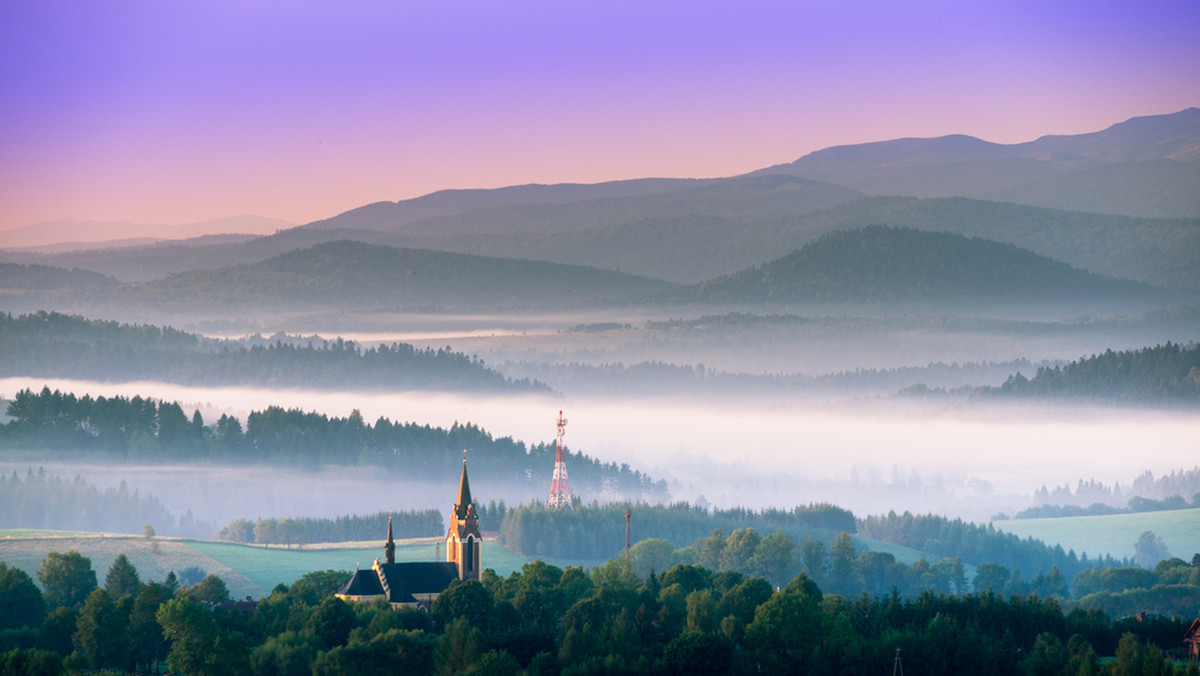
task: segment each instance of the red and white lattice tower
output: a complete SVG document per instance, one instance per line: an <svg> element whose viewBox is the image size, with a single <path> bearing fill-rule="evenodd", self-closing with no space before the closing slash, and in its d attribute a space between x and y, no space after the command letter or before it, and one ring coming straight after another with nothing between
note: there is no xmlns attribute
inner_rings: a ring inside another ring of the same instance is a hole
<svg viewBox="0 0 1200 676"><path fill-rule="evenodd" d="M561 409L557 421L556 454L556 459L552 482L547 504L548 508L572 507L572 496L565 464L563 440L566 422Z"/></svg>

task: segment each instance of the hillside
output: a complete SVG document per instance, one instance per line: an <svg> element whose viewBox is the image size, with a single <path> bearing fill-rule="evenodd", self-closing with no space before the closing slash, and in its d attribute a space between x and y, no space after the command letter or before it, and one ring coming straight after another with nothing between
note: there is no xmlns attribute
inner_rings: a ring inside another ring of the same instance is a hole
<svg viewBox="0 0 1200 676"><path fill-rule="evenodd" d="M1183 347L1177 344L1167 344L1135 351L1115 351L1111 350L1074 361L1061 367L1040 367L1031 379L1018 372L1000 386L979 388L979 395L1024 398L1074 398L1106 401L1141 402L1200 402L1200 346Z"/></svg>
<svg viewBox="0 0 1200 676"><path fill-rule="evenodd" d="M112 286L118 281L108 276L86 270L61 268L36 264L26 265L7 263L0 263L0 291L37 291Z"/></svg>
<svg viewBox="0 0 1200 676"><path fill-rule="evenodd" d="M1017 535L1023 538L1031 537L1051 545L1059 545L1066 550L1072 550L1081 555L1085 553L1092 559L1106 555L1121 559L1134 557L1134 545L1142 532L1149 530L1161 537L1172 555L1189 561L1194 553L1200 553L1200 509L1189 509L1112 515L992 521L990 525L997 530Z"/></svg>
<svg viewBox="0 0 1200 676"><path fill-rule="evenodd" d="M608 296L645 292L667 286L666 282L597 269L526 260L506 259L397 248L341 240L295 251L255 263L218 269L183 272L158 280L83 295L47 297L43 303L56 308L110 306L149 308L194 312L198 310L239 311L261 310L276 313L322 309L359 310L410 308L464 309L537 307L583 301Z"/></svg>
<svg viewBox="0 0 1200 676"><path fill-rule="evenodd" d="M1037 255L1014 246L949 234L873 225L862 229L830 233L786 256L760 266L703 283L648 295L654 302L785 304L841 302L865 303L924 302L953 303L1056 303L1062 301L1108 301L1148 299L1156 293L1149 287L1104 278Z"/></svg>
<svg viewBox="0 0 1200 676"><path fill-rule="evenodd" d="M548 389L538 383L510 380L471 356L445 349L416 349L407 344L391 344L363 350L351 341L310 341L304 346L280 342L249 346L233 341L219 341L167 327L89 320L76 316L44 312L16 317L0 312L0 377L77 378L105 381L149 380L185 384L344 388L352 387L377 390L542 391Z"/></svg>
<svg viewBox="0 0 1200 676"><path fill-rule="evenodd" d="M1031 142L1004 145L962 135L923 139L910 138L828 148L809 154L791 163L760 170L755 175L780 173L839 184L874 195L904 195L920 197L970 196L994 198L1026 204L1092 212L1164 218L1200 217L1200 196L1195 189L1200 169L1200 109L1191 108L1173 114L1135 118L1094 133L1066 136L1045 136Z"/></svg>
<svg viewBox="0 0 1200 676"><path fill-rule="evenodd" d="M323 221L307 225L303 229L344 228L368 229L412 236L454 236L468 234L536 234L572 232L649 219L667 219L702 214L747 220L811 212L862 197L861 193L841 186L784 175L739 177L683 183L684 187L672 182L650 184L671 188L644 194L621 195L572 201L537 201L497 204L413 220L407 217L411 210L409 202L372 204Z"/></svg>
<svg viewBox="0 0 1200 676"><path fill-rule="evenodd" d="M266 596L277 584L289 585L306 573L325 570L353 571L356 565L368 566L374 558L381 555L383 542L351 543L332 546L316 544L298 548L270 547L180 539L157 538L153 540L127 535L108 535L85 533L0 531L0 561L24 570L35 579L43 558L51 551L64 553L72 549L89 558L102 587L106 572L118 555L124 554L136 568L142 580L163 581L169 571L181 572L192 567L220 576L227 585L233 598ZM482 559L502 577L517 571L527 561L491 539L483 541ZM398 561L422 561L434 559L433 540L397 542L396 557Z"/></svg>

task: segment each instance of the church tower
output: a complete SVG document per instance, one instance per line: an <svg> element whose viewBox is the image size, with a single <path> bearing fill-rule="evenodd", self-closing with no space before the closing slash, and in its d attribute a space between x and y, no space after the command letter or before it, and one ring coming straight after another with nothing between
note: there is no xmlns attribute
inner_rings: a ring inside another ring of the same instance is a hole
<svg viewBox="0 0 1200 676"><path fill-rule="evenodd" d="M450 525L447 537L447 561L456 564L459 579L480 579L481 565L481 536L478 525L478 519L475 508L471 503L471 498L464 451L463 465L457 501L450 516Z"/></svg>

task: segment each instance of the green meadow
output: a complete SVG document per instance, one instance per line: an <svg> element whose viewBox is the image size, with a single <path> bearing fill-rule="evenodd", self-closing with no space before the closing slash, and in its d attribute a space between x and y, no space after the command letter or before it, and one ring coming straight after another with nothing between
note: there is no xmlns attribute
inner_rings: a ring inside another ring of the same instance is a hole
<svg viewBox="0 0 1200 676"><path fill-rule="evenodd" d="M289 584L308 572L326 570L352 571L357 566L367 569L375 558L383 555L383 543L322 544L291 548L218 542L159 538L148 540L139 536L94 534L54 531L0 530L0 560L11 566L23 569L35 579L43 558L51 551L65 552L74 549L90 559L100 585L104 585L104 577L115 558L122 553L134 564L143 580L162 581L170 570L178 571L194 566L224 579L233 598L266 596L278 583ZM493 540L484 540L482 552L483 565L504 577L519 569L526 561ZM395 558L399 561L445 560L445 545L427 541L397 543Z"/></svg>
<svg viewBox="0 0 1200 676"><path fill-rule="evenodd" d="M1151 531L1162 538L1172 556L1190 561L1193 554L1200 552L1200 509L1189 509L1112 515L995 521L991 524L998 530L1015 534L1023 538L1032 537L1052 546L1059 543L1065 550L1073 550L1078 554L1087 553L1089 557L1107 554L1117 558L1133 557L1135 543L1142 532Z"/></svg>

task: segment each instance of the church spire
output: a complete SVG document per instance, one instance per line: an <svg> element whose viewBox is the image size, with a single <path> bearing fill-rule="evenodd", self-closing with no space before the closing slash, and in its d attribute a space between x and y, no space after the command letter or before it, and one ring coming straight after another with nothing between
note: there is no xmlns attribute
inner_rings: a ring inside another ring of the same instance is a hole
<svg viewBox="0 0 1200 676"><path fill-rule="evenodd" d="M480 562L482 535L479 529L478 518L475 507L471 503L471 497L466 466L465 449L457 501L450 516L450 527L447 536L447 561L456 563L459 579L479 579L481 568Z"/></svg>
<svg viewBox="0 0 1200 676"><path fill-rule="evenodd" d="M466 465L466 450L464 449L463 464L457 501L454 507L455 516L460 519L466 519L471 505L471 498Z"/></svg>
<svg viewBox="0 0 1200 676"><path fill-rule="evenodd" d="M389 514L388 525L387 542L385 548L385 560L387 564L395 564L395 545L393 537L392 522L392 518Z"/></svg>

